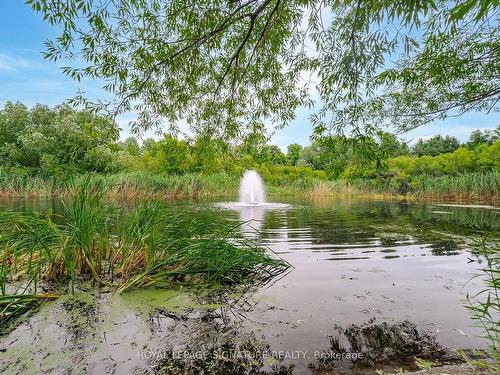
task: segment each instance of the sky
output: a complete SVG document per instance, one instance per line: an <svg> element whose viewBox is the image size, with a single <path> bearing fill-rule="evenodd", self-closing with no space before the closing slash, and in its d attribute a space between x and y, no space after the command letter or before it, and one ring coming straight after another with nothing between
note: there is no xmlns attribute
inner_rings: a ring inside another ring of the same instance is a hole
<svg viewBox="0 0 500 375"><path fill-rule="evenodd" d="M103 97L104 93L99 82L93 81L87 81L78 85L69 78L63 75L58 65L53 62L45 60L42 55L45 40L57 37L57 30L42 20L41 16L33 12L30 7L24 4L24 0L1 0L0 5L0 103L1 107L7 101L19 101L29 106L39 103L53 106L73 97L79 88L91 99ZM436 134L456 136L460 141L466 141L472 131L478 129L494 129L500 122L500 116L497 112L487 115L479 113L470 113L457 118L453 118L437 122L421 127L403 135L402 138L412 143L421 138L427 139ZM272 143L277 144L281 149L285 150L288 144L297 143L304 145L309 144L312 127L309 122L311 111L305 108L299 108L296 112L296 117L286 128L277 132L272 138ZM121 129L121 138L126 138L129 134L128 122L134 119L135 115L131 113L120 117L117 121Z"/></svg>

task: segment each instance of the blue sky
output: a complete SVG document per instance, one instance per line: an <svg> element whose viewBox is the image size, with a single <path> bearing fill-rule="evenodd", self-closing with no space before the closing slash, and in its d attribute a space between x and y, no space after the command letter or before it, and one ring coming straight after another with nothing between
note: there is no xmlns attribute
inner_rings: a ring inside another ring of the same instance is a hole
<svg viewBox="0 0 500 375"><path fill-rule="evenodd" d="M29 106L39 103L51 105L56 105L74 96L78 87L84 91L88 97L93 98L102 97L104 94L98 82L87 81L83 84L78 85L70 79L62 74L58 66L52 62L44 60L41 53L45 41L57 35L57 30L46 23L25 4L23 0L2 0L0 7L0 106L7 101L21 101ZM494 129L500 122L500 116L497 112L486 115L478 113L471 113L458 118L454 118L441 121L414 130L404 135L403 139L415 141L420 138L427 138L436 134L448 134L453 135L463 141L467 139L471 131L478 129ZM311 131L311 126L308 119L310 111L306 109L297 109L295 120L286 128L277 132L272 138L272 142L284 149L291 143L308 144ZM127 123L135 118L133 114L129 114L117 120L122 130L122 137L126 137L129 133Z"/></svg>

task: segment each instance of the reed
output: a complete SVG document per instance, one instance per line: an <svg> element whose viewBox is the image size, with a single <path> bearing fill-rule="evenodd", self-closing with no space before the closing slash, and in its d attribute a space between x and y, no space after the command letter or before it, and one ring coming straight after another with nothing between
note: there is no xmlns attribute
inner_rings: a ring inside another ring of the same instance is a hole
<svg viewBox="0 0 500 375"><path fill-rule="evenodd" d="M485 261L482 267L479 271L471 280L478 279L482 282L482 287L480 291L473 295L467 294L467 302L466 306L471 313L473 319L483 332L483 337L489 341L491 350L499 356L500 346L500 331L498 325L498 318L500 315L500 279L498 276L500 273L500 244L488 245L483 241L476 247L476 253Z"/></svg>
<svg viewBox="0 0 500 375"><path fill-rule="evenodd" d="M455 176L444 176L437 178L433 178L425 175L421 176L416 180L415 185L416 194L420 196L444 196L461 199L474 198L484 199L493 198L499 199L500 189L500 171L491 171L487 172L466 173Z"/></svg>
<svg viewBox="0 0 500 375"><path fill-rule="evenodd" d="M500 307L500 245L495 238L492 242L488 235L486 235L475 242L474 249L475 254L483 260L481 268L478 271L469 281L475 280L481 282L481 288L476 294L467 294L465 303L465 307L470 311L472 319L477 327L481 329L482 335L480 335L490 343L486 351L481 351L485 358L491 358L492 362L481 359L470 359L465 353L461 353L464 359L469 363L477 367L482 369L487 373L497 374L500 369L500 332L499 327Z"/></svg>
<svg viewBox="0 0 500 375"><path fill-rule="evenodd" d="M52 178L32 177L17 177L0 173L0 196L21 197L62 197L75 196L88 179L103 186L106 196L110 198L135 199L145 198L152 199L200 198L219 197L236 197L239 183L239 176L224 173L171 175L143 172L139 171L107 175L91 174L77 175L61 181ZM357 179L349 181L343 180L329 180L299 177L284 183L267 183L266 188L269 195L307 195L311 196L326 195L350 195L354 196L379 195L390 197L401 197L413 199L437 199L500 202L500 171L494 171L475 172L437 177L425 175L419 175L406 182L395 179ZM406 188L402 190L402 184L406 184Z"/></svg>
<svg viewBox="0 0 500 375"><path fill-rule="evenodd" d="M240 225L221 219L216 210L199 210L195 215L182 211L173 211L161 202L143 202L130 211L111 207L105 200L106 184L103 180L88 177L80 185L74 198L64 205L64 213L58 216L40 214L29 210L0 212L0 262L1 266L0 283L4 296L10 282L24 282L30 294L35 294L40 283L49 281L63 287L69 282L72 292L78 280L90 280L98 286L104 284L115 288L118 292L137 287L176 283L231 284L264 281L286 270L290 265L267 250L240 237Z"/></svg>

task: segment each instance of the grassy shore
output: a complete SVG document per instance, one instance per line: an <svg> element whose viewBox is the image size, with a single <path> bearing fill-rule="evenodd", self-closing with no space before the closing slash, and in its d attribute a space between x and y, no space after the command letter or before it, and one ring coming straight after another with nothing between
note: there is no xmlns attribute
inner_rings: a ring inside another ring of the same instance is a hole
<svg viewBox="0 0 500 375"><path fill-rule="evenodd" d="M148 198L171 199L183 198L236 197L238 193L239 176L222 173L206 175L201 174L163 175L141 172L133 172L108 175L80 175L65 181L53 178L33 177L22 177L0 174L0 196L9 197L55 197L74 196L86 180L90 179L101 184L109 197L130 199L137 198ZM297 179L293 180L284 179L278 183L266 185L267 194L271 196L276 195L339 196L377 197L397 199L433 199L438 200L500 203L500 171L470 173L453 176L432 177L424 175L416 177L413 181L402 186L400 182L390 182L373 179L361 179L352 181L336 180Z"/></svg>

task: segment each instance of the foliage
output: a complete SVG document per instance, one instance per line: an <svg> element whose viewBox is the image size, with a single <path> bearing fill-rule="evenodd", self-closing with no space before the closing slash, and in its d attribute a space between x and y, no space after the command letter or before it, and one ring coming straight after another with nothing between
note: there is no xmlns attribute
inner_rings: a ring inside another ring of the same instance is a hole
<svg viewBox="0 0 500 375"><path fill-rule="evenodd" d="M114 95L111 101L91 103L79 94L73 101L114 115L132 110L140 114L135 130L161 126L163 118L175 129L183 118L197 134L208 130L220 135L234 136L263 130L263 120L268 119L278 127L292 121L296 108L303 105L312 107L311 91L317 92L321 105L312 119L317 137L329 130L352 133L355 139L392 125L405 130L439 119L468 112L497 110L500 92L498 70L500 52L497 35L499 30L498 19L498 0L436 1L395 1L247 0L243 1L201 0L186 4L184 0L150 1L116 0L101 2L86 0L27 0L28 4L51 24L59 26L62 35L46 44L45 58L64 62L63 72L78 81L88 77L103 80L105 89ZM314 85L312 75L320 81Z"/></svg>
<svg viewBox="0 0 500 375"><path fill-rule="evenodd" d="M347 178L354 177L352 171L362 169L365 177L375 174L377 170L383 167L382 162L392 157L403 154L408 153L408 146L403 142L397 139L396 135L380 131L375 138L365 137L362 140L343 136L325 137L304 148L299 164L307 165L315 169L324 170L330 178L335 179L343 176Z"/></svg>
<svg viewBox="0 0 500 375"><path fill-rule="evenodd" d="M142 156L141 163L143 163L145 169L158 173L165 172L175 174L181 174L187 172L190 165L188 144L184 141L175 139L175 138L169 135L158 142L152 142Z"/></svg>
<svg viewBox="0 0 500 375"><path fill-rule="evenodd" d="M105 284L116 287L120 292L133 287L176 282L193 283L230 284L263 281L287 269L289 264L272 256L267 249L258 246L240 237L240 225L223 220L217 212L198 210L197 215L170 210L167 205L157 202L143 202L131 211L115 209L103 200L105 186L102 180L88 177L78 188L78 194L64 207L64 213L58 218L31 211L18 211L6 210L0 212L0 262L1 266L0 281L4 295L6 283L27 279L32 291L36 294L38 284L44 280L64 284L69 280L73 290L76 280L89 279L99 285Z"/></svg>
<svg viewBox="0 0 500 375"><path fill-rule="evenodd" d="M20 103L14 104L8 101L0 111L0 167L12 169L29 174L40 173L46 176L53 176L64 179L74 174L86 171L105 172L113 172L120 168L110 148L118 138L118 128L112 121L85 111L77 111L63 105L51 109L47 106L37 105L30 109Z"/></svg>
<svg viewBox="0 0 500 375"><path fill-rule="evenodd" d="M475 149L475 148L485 144L491 144L495 142L500 139L500 125L498 125L496 129L492 131L493 130L486 130L482 132L481 130L476 130L472 132L468 141L466 144L467 148L471 149Z"/></svg>
<svg viewBox="0 0 500 375"><path fill-rule="evenodd" d="M206 133L198 137L179 139L168 133L159 139L147 139L141 142L132 137L122 141L116 141L117 127L107 119L63 106L52 109L39 105L29 109L20 104L7 103L0 114L0 186L3 194L48 196L74 194L72 186L77 186L88 172L103 175L106 186L114 186L117 195L176 197L235 195L239 178L246 169L255 169L263 176L267 185L279 191L339 191L350 185L362 190L390 192L394 194L425 192L432 195L432 188L443 190L456 177L468 174L467 178L458 178L461 196L467 188L476 196L497 195L496 174L490 173L500 170L500 142L496 137L498 130L473 132L466 144L457 146L456 138L438 136L417 143L411 148L394 134L381 131L372 137L329 136L314 141L308 146L290 145L285 153L260 132L253 132L245 136L241 142L234 142ZM326 180L345 180L335 184L326 184ZM435 177L441 178L439 182L433 183Z"/></svg>
<svg viewBox="0 0 500 375"><path fill-rule="evenodd" d="M444 137L440 135L436 135L427 140L420 139L413 148L413 153L418 156L422 156L426 155L431 156L436 156L440 154L452 152L460 147L460 143L457 138L449 136Z"/></svg>
<svg viewBox="0 0 500 375"><path fill-rule="evenodd" d="M287 161L287 164L291 166L295 166L297 165L302 153L303 149L303 147L299 144L289 144L287 148L287 153L286 157Z"/></svg>
<svg viewBox="0 0 500 375"><path fill-rule="evenodd" d="M435 177L424 175L416 176L410 180L408 176L394 176L390 178L357 178L350 180L328 180L325 172L306 169L289 167L273 166L258 170L266 180L266 190L269 195L300 195L304 196L327 195L370 195L374 194L393 195L406 195L408 199L415 198L452 199L473 201L500 202L500 171L464 173L456 176L450 175ZM139 172L125 172L109 175L82 175L75 178L71 184L64 184L54 178L28 177L23 178L6 174L0 180L0 195L4 196L71 197L76 195L82 182L89 178L102 180L106 188L106 196L115 199L160 199L216 197L237 197L240 176L225 173L169 175L141 171Z"/></svg>
<svg viewBox="0 0 500 375"><path fill-rule="evenodd" d="M500 151L500 140L491 145L479 148L474 151L461 147L450 153L444 153L434 157L428 156L424 156L417 158L409 156L402 156L389 160L390 170L402 174L414 176L424 174L433 176L450 175L481 170L485 170L500 169L500 158L497 156Z"/></svg>

